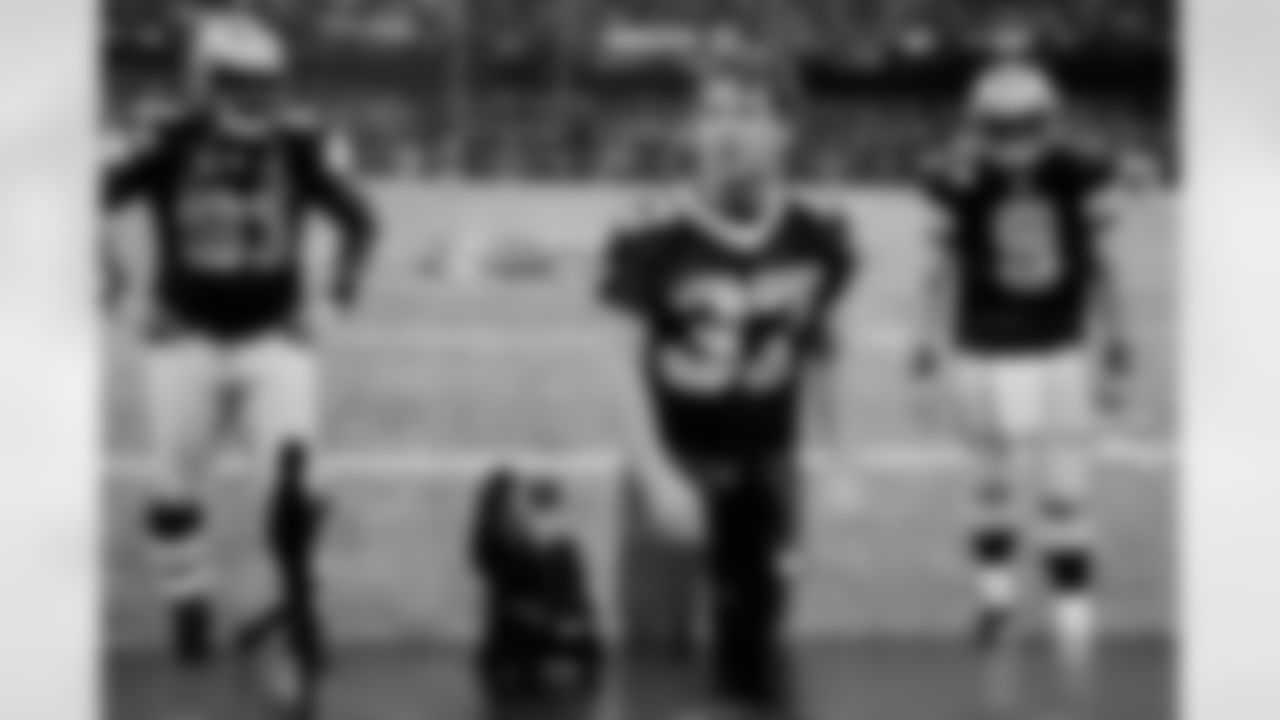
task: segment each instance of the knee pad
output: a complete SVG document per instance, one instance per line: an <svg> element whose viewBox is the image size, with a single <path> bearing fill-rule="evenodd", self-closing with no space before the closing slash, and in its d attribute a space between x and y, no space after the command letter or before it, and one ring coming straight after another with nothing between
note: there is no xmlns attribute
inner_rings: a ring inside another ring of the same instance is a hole
<svg viewBox="0 0 1280 720"><path fill-rule="evenodd" d="M991 526L979 530L974 533L972 540L972 549L974 560L983 565L1004 565L1011 564L1015 559L1018 553L1018 540L1014 531L1008 526Z"/></svg>
<svg viewBox="0 0 1280 720"><path fill-rule="evenodd" d="M146 523L148 531L153 539L163 542L179 542L197 535L202 531L204 523L204 513L196 503L185 500L169 500L154 503L148 511Z"/></svg>
<svg viewBox="0 0 1280 720"><path fill-rule="evenodd" d="M1096 567L1090 552L1083 548L1054 550L1047 553L1045 560L1046 579L1050 587L1060 592L1070 594L1086 592L1092 588L1096 582Z"/></svg>

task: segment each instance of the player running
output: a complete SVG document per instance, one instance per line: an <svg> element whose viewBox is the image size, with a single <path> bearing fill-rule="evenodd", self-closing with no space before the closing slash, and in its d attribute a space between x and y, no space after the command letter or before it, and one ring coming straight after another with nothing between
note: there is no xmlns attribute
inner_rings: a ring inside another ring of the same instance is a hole
<svg viewBox="0 0 1280 720"><path fill-rule="evenodd" d="M163 122L105 177L105 202L110 210L139 205L153 222L152 242L130 247L125 312L145 344L145 378L152 447L159 463L146 514L146 529L157 558L160 587L171 615L173 652L184 671L207 668L214 646L210 558L204 556L208 520L199 492L211 473L216 449L234 433L249 441L270 482L263 537L274 566L279 592L260 630L283 643L284 659L275 665L289 685L275 688L301 712L312 702L323 665L322 624L318 612L315 564L321 507L312 479L317 413L317 370L313 348L325 310L355 302L375 230L367 207L332 162L319 129L301 119L284 97L288 58L277 36L250 16L217 17L197 27L191 60L194 97L188 108ZM341 253L328 286L317 290L308 268L313 257L303 224L313 210L325 215L341 232Z"/></svg>
<svg viewBox="0 0 1280 720"><path fill-rule="evenodd" d="M782 644L788 592L786 558L799 519L793 516L801 502L800 439L834 443L842 439L835 414L838 308L855 266L850 239L840 221L796 198L783 177L789 137L787 122L772 88L756 79L720 72L702 84L683 131L695 169L694 182L668 216L649 219L617 237L607 257L603 294L606 303L624 312L630 322L622 323L640 381L625 384L625 405L632 420L634 458L639 464L645 494L669 532L700 534L705 544L707 582L710 586L709 657L717 705L727 710L767 710L785 702ZM824 423L819 429L802 426L810 412Z"/></svg>
<svg viewBox="0 0 1280 720"><path fill-rule="evenodd" d="M972 550L978 581L979 639L988 670L988 702L995 711L1012 702L1014 620L1021 598L1016 565L1028 551L1035 551L1048 587L1051 638L1063 691L1078 704L1086 699L1098 628L1094 601L1097 567L1086 502L1093 461L1095 401L1115 401L1131 365L1113 269L1102 242L1113 219L1107 200L1137 176L1129 165L1068 140L1063 130L1057 94L1043 72L1025 60L1000 63L981 78L971 99L964 138L928 173L927 194L938 221L938 254L932 273L924 345L918 360L919 371L930 375L945 356L964 431L980 467Z"/></svg>

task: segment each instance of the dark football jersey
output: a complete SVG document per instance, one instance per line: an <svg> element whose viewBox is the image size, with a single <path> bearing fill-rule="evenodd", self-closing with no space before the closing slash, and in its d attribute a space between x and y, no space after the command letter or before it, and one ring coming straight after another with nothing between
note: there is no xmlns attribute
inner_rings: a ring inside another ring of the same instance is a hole
<svg viewBox="0 0 1280 720"><path fill-rule="evenodd" d="M1018 352L1050 350L1082 341L1088 331L1092 293L1097 276L1099 223L1093 209L1097 194L1113 180L1114 168L1105 158L1063 145L1046 154L1041 160L1018 173L973 159L936 168L927 179L927 192L947 216L949 235L945 238L947 258L956 272L958 282L954 334L960 348L981 352Z"/></svg>
<svg viewBox="0 0 1280 720"><path fill-rule="evenodd" d="M643 364L652 391L663 438L675 452L693 457L740 458L744 453L771 456L788 454L795 441L799 422L799 397L807 365L828 349L831 313L854 267L851 248L840 222L794 203L783 212L757 250L741 250L717 239L713 225L691 214L649 224L619 236L607 257L603 293L607 302L632 314L646 329L647 343Z"/></svg>
<svg viewBox="0 0 1280 720"><path fill-rule="evenodd" d="M319 209L344 226L348 237L368 237L371 221L362 202L330 166L321 135L310 125L299 122L282 123L270 132L249 139L226 134L194 112L162 123L143 146L108 172L104 190L109 207L135 201L144 203L155 229L157 270L153 289L164 327L157 330L186 330L231 338L292 326L303 301L305 267L301 228L306 211Z"/></svg>

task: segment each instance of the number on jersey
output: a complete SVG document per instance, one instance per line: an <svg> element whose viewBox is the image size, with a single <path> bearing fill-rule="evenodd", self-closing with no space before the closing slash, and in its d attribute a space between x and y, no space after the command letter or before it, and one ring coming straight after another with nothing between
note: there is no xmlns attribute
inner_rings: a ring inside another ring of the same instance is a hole
<svg viewBox="0 0 1280 720"><path fill-rule="evenodd" d="M1052 287L1061 280L1064 269L1055 214L1051 206L1042 199L1030 196L1023 196L1006 201L997 211L995 226L996 267L997 277L1006 288L1019 291L1041 291Z"/></svg>
<svg viewBox="0 0 1280 720"><path fill-rule="evenodd" d="M723 392L735 387L756 392L768 392L784 384L797 369L799 349L796 342L796 334L815 298L818 278L811 270L781 269L749 280L727 276L708 275L688 281L681 289L677 300L681 309L695 319L685 343L669 348L664 358L664 367L669 380L688 391L707 394ZM762 322L769 324L769 332L752 340L748 338L753 325Z"/></svg>
<svg viewBox="0 0 1280 720"><path fill-rule="evenodd" d="M227 273L275 270L287 261L287 238L284 229L284 211L274 192L240 192L214 186L192 188L185 193L181 206L182 239L181 250L185 260L192 268L211 273Z"/></svg>

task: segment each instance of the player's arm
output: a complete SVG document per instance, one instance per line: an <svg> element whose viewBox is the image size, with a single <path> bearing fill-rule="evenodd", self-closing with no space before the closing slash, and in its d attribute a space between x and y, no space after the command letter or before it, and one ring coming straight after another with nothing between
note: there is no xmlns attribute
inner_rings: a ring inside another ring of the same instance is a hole
<svg viewBox="0 0 1280 720"><path fill-rule="evenodd" d="M1081 166L1088 187L1093 188L1093 220L1100 240L1094 260L1094 331L1103 353L1103 361L1108 371L1114 374L1124 374L1130 370L1132 361L1122 285L1117 272L1118 261L1115 240L1118 226L1122 223L1124 210L1138 195L1154 183L1154 171L1136 156L1128 155L1109 158L1096 151L1089 153L1082 154Z"/></svg>
<svg viewBox="0 0 1280 720"><path fill-rule="evenodd" d="M104 299L108 307L121 311L127 321L144 322L145 303L155 270L153 243L146 233L115 231L112 221L115 214L147 201L169 181L167 170L169 164L162 133L143 135L109 149L101 172L99 190L100 202L108 215L100 249L104 284Z"/></svg>
<svg viewBox="0 0 1280 720"><path fill-rule="evenodd" d="M849 335L843 332L851 287L860 267L853 235L842 223L831 223L831 255L827 264L831 272L822 290L821 309L806 366L802 385L805 471L799 479L800 496L796 498L796 527L801 529L818 527L808 519L817 507L839 512L856 502L857 496L852 470L845 463L848 456L847 444L853 436L846 404L850 380L848 369ZM802 540L801 547L809 546Z"/></svg>
<svg viewBox="0 0 1280 720"><path fill-rule="evenodd" d="M844 392L847 381L843 370L846 338L842 330L848 291L856 276L859 264L853 235L844 225L833 222L831 226L831 256L827 264L830 274L821 291L820 310L805 380L808 435L818 447L833 455L838 454L850 437L841 399L848 397Z"/></svg>
<svg viewBox="0 0 1280 720"><path fill-rule="evenodd" d="M303 153L303 183L315 208L330 220L339 233L339 239L332 277L332 296L340 305L349 306L359 297L367 263L372 254L377 235L377 225L370 205L347 170L348 165L338 145L318 136L311 136Z"/></svg>
<svg viewBox="0 0 1280 720"><path fill-rule="evenodd" d="M919 323L920 332L918 354L915 360L915 370L919 376L928 376L934 373L946 349L949 320L954 307L956 282L954 264L948 256L949 231L940 211L935 215L938 222L929 234L924 284Z"/></svg>
<svg viewBox="0 0 1280 720"><path fill-rule="evenodd" d="M637 233L624 233L612 242L605 255L600 293L603 302L616 312L616 321L610 324L612 345L618 353L618 367L623 369L615 385L615 403L623 428L625 448L629 462L635 463L639 482L647 497L658 505L660 511L680 514L686 511L677 507L688 499L689 489L661 440L656 415L642 361L648 351L649 331L644 316L652 301L651 277L654 270L649 244L653 241Z"/></svg>
<svg viewBox="0 0 1280 720"><path fill-rule="evenodd" d="M127 141L122 141L107 147L100 182L100 203L109 212L118 211L147 197L164 179L165 155L161 139L148 135L144 135Z"/></svg>
<svg viewBox="0 0 1280 720"><path fill-rule="evenodd" d="M914 354L911 360L913 374L920 378L930 378L937 370L949 340L949 330L956 302L956 266L952 256L954 226L948 203L951 179L943 176L932 178L927 182L922 202L925 221L924 231L925 257L923 275L923 286L919 301Z"/></svg>

